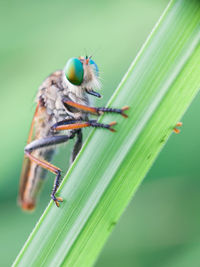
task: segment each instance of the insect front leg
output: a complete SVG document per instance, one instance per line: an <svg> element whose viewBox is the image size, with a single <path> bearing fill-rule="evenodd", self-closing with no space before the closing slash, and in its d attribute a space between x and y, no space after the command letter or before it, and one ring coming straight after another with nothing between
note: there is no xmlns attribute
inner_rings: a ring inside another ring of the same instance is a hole
<svg viewBox="0 0 200 267"><path fill-rule="evenodd" d="M86 90L86 93L92 95L96 97L101 98L101 95L97 92L93 90Z"/></svg>
<svg viewBox="0 0 200 267"><path fill-rule="evenodd" d="M64 98L63 101L63 103L67 109L72 109L72 108L76 109L81 110L84 112L89 113L96 115L102 115L104 113L115 113L120 114L125 118L129 117L125 113L125 111L129 109L129 107L127 106L122 107L124 108L119 109L115 108L97 107L92 107L84 105L74 102L67 98Z"/></svg>
<svg viewBox="0 0 200 267"><path fill-rule="evenodd" d="M55 197L55 195L60 183L61 171L59 168L42 159L40 159L31 154L33 153L32 152L38 149L51 146L51 145L55 145L66 142L70 139L74 138L76 132L72 132L71 135L67 136L68 135L50 136L46 137L46 138L35 140L26 146L24 150L25 154L30 160L34 162L38 165L47 170L48 170L56 175L52 192L51 197L54 201L57 207L59 207L59 202L63 202L63 199L59 197Z"/></svg>

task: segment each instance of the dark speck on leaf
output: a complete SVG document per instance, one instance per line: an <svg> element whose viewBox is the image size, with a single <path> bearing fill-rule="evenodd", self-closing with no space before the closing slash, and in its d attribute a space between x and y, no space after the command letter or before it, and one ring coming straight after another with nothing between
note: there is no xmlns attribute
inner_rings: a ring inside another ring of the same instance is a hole
<svg viewBox="0 0 200 267"><path fill-rule="evenodd" d="M116 222L115 221L111 222L111 223L108 228L108 231L111 231L112 229L116 224Z"/></svg>
<svg viewBox="0 0 200 267"><path fill-rule="evenodd" d="M149 154L147 157L147 159L150 159L152 155L153 154Z"/></svg>
<svg viewBox="0 0 200 267"><path fill-rule="evenodd" d="M160 143L163 143L165 141L166 135L165 135L160 139Z"/></svg>

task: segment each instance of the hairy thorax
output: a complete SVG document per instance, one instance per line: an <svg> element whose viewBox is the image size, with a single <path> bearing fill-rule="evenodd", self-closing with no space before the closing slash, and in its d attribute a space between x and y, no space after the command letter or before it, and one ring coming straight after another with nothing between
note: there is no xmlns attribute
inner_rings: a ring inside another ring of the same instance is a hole
<svg viewBox="0 0 200 267"><path fill-rule="evenodd" d="M86 115L84 113L77 110L72 112L65 107L63 103L63 98L67 98L74 102L79 103L84 105L88 105L89 101L84 89L80 86L75 86L69 83L66 79L63 71L56 71L47 78L42 84L39 89L39 92L37 97L39 101L46 109L46 113L52 118L52 122L55 123L61 120L69 118L73 118L77 119L82 118Z"/></svg>

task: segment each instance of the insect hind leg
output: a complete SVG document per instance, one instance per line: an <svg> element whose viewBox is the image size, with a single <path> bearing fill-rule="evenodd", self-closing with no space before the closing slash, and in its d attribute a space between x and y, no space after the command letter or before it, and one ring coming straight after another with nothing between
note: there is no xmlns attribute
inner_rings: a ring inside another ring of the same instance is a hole
<svg viewBox="0 0 200 267"><path fill-rule="evenodd" d="M56 193L60 183L61 171L59 168L46 161L42 159L40 159L31 154L33 151L41 148L48 147L52 145L56 145L61 143L66 142L70 139L74 138L76 132L72 132L71 135L67 136L68 135L49 136L45 138L41 139L35 140L29 144L25 147L25 154L30 160L34 162L41 167L50 171L56 175L52 192L51 197L54 201L57 207L59 207L59 202L62 202L63 200L62 198L58 197L55 196Z"/></svg>

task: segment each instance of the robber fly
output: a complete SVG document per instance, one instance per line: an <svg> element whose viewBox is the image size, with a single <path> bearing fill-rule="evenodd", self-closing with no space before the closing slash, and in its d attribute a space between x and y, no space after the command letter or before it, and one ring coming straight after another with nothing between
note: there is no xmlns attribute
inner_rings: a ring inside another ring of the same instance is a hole
<svg viewBox="0 0 200 267"><path fill-rule="evenodd" d="M54 196L59 186L61 175L61 170L57 167L49 163L55 151L55 146L68 141L68 140L76 138L71 157L71 162L73 162L81 148L82 144L82 128L87 127L95 127L102 128L114 131L112 127L117 122L112 122L108 124L99 123L95 120L89 119L89 114L100 115L106 112L120 114L125 117L128 116L123 112L129 108L125 107L121 109L100 107L90 107L88 94L99 98L102 96L94 89L100 89L99 73L97 65L91 58L92 57L85 57L73 58L69 59L64 69L56 71L46 78L39 88L36 100L37 104L31 126L27 144L24 150L25 155L23 165L21 176L19 194L19 202L23 210L30 210L34 209L37 195L43 183L47 169L56 175L51 197L59 208L59 202L63 202L63 198ZM60 134L63 130L65 134Z"/></svg>

